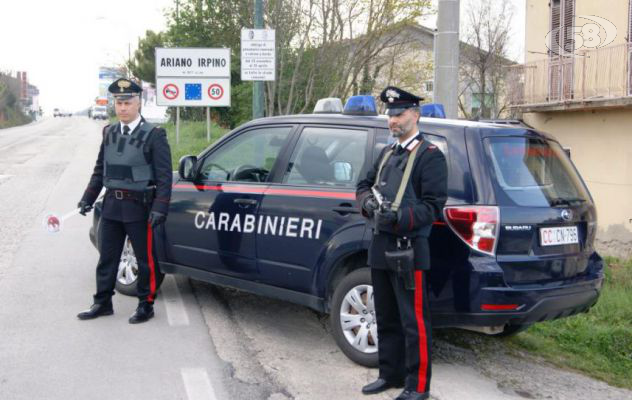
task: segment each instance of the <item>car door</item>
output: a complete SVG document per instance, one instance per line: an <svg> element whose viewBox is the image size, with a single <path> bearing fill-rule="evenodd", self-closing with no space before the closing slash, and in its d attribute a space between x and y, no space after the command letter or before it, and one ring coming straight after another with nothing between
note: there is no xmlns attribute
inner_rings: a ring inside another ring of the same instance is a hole
<svg viewBox="0 0 632 400"><path fill-rule="evenodd" d="M355 190L358 179L366 173L365 158L369 148L369 129L343 126L304 126L277 181L271 182L259 210L264 226L262 230L257 232L257 254L262 281L277 286L303 292L310 292L315 268L322 262L333 235L353 224L365 224L356 207Z"/></svg>
<svg viewBox="0 0 632 400"><path fill-rule="evenodd" d="M282 151L286 148L293 125L253 127L235 133L198 159L196 177L193 182L178 181L174 186L166 234L170 249L172 262L207 271L248 279L256 279L258 275L256 259L256 230L257 216L263 193L268 185L267 181Z"/></svg>

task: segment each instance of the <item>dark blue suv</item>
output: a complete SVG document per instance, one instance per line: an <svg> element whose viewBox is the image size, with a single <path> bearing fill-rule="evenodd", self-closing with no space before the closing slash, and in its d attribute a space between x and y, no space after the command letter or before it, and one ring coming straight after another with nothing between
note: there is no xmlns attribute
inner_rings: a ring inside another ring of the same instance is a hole
<svg viewBox="0 0 632 400"><path fill-rule="evenodd" d="M331 315L333 334L343 353L362 365L377 365L377 340L370 275L367 265L367 249L373 232L359 213L355 198L355 186L382 149L392 141L385 116L356 116L333 114L311 114L257 119L233 130L196 157L184 156L176 173L168 220L156 234L161 272L181 274L200 280L298 303ZM435 222L430 239L432 267L428 278L433 327L461 327L499 336L515 333L536 322L563 317L586 311L597 301L603 280L603 261L593 248L596 229L595 204L577 171L558 142L550 136L524 126L421 118L419 130L445 153L449 166L448 199L441 221ZM135 291L135 263L129 247L122 256L118 290L131 294ZM91 236L94 244L100 215L97 204Z"/></svg>

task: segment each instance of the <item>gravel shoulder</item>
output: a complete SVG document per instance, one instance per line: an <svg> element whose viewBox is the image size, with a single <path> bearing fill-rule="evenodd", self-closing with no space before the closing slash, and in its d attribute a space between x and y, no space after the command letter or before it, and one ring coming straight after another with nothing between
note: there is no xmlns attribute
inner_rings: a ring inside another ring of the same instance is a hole
<svg viewBox="0 0 632 400"><path fill-rule="evenodd" d="M234 378L250 391L251 398L270 399L394 399L400 390L391 390L383 394L367 397L360 394L360 387L377 377L377 370L361 367L351 362L339 350L331 336L328 316L311 311L307 308L234 290L193 281L193 288L220 358L232 367ZM437 331L433 349L433 367L432 398L439 400L467 399L471 400L534 399L574 400L579 398L600 399L631 399L632 392L614 387L571 371L564 371L528 354L511 350L500 341L457 330Z"/></svg>

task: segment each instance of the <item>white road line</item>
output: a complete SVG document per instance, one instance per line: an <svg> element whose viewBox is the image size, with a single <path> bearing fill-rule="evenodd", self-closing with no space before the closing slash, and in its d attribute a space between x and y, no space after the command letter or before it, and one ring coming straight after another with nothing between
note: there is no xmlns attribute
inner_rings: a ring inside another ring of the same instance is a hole
<svg viewBox="0 0 632 400"><path fill-rule="evenodd" d="M188 400L217 400L213 389L211 385L210 380L206 371L204 368L182 368L181 372Z"/></svg>
<svg viewBox="0 0 632 400"><path fill-rule="evenodd" d="M174 277L170 275L166 275L160 289L165 306L168 322L170 326L189 326L189 318L176 281Z"/></svg>

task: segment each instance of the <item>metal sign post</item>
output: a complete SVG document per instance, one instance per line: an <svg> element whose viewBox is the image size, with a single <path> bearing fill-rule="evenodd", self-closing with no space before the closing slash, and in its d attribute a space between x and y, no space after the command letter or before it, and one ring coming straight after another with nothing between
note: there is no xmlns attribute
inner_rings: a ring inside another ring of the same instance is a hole
<svg viewBox="0 0 632 400"><path fill-rule="evenodd" d="M180 117L180 107L176 107L176 144L179 144L179 139L180 135L179 135Z"/></svg>
<svg viewBox="0 0 632 400"><path fill-rule="evenodd" d="M210 111L210 107L207 107L206 110L207 128L207 142L210 142L211 140L211 126Z"/></svg>

